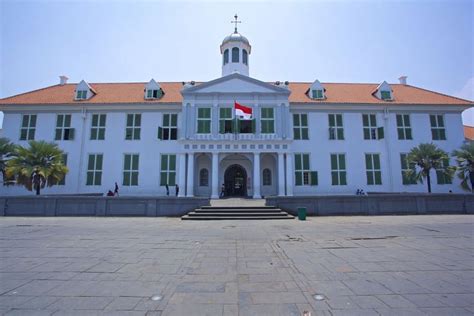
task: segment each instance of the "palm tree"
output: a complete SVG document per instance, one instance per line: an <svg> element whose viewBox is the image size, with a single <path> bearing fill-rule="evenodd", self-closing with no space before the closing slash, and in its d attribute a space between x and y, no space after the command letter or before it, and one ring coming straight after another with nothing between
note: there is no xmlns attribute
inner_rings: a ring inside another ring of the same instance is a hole
<svg viewBox="0 0 474 316"><path fill-rule="evenodd" d="M23 185L30 191L35 190L37 196L40 194L40 190L46 186L50 187L58 183L66 174L68 170L63 161L63 152L56 144L43 141L32 141L29 141L29 148L17 147L13 158L8 161L7 166L7 176L11 176L15 178L18 185Z"/></svg>
<svg viewBox="0 0 474 316"><path fill-rule="evenodd" d="M0 138L0 171L2 174L3 185L4 185L8 184L8 180L6 172L7 161L11 158L15 150L15 145L7 138Z"/></svg>
<svg viewBox="0 0 474 316"><path fill-rule="evenodd" d="M452 179L455 169L454 167L449 166L449 157L447 153L432 143L421 143L419 146L412 148L407 157L408 162L413 168L409 171L409 175L414 175L417 182L423 183L423 179L426 178L427 182L428 192L431 193L431 180L430 173L431 169L435 169L437 172L441 172L443 176L447 177L448 179Z"/></svg>
<svg viewBox="0 0 474 316"><path fill-rule="evenodd" d="M474 142L470 142L461 146L460 150L454 150L451 155L455 157L458 165L457 170L458 171L457 175L461 180L461 185L464 190L470 191L474 194ZM470 183L470 188L469 185L469 181Z"/></svg>

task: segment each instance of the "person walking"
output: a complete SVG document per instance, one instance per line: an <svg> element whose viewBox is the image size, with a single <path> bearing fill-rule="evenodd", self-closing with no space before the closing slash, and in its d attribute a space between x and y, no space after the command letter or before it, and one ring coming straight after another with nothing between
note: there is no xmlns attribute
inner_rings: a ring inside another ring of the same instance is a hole
<svg viewBox="0 0 474 316"><path fill-rule="evenodd" d="M221 188L220 197L221 198L223 198L225 195L225 184L222 184Z"/></svg>
<svg viewBox="0 0 474 316"><path fill-rule="evenodd" d="M176 197L177 197L179 193L179 188L178 184L175 185L175 189L176 193L175 191Z"/></svg>
<svg viewBox="0 0 474 316"><path fill-rule="evenodd" d="M115 182L115 187L113 195L115 196L119 196L119 188L117 182Z"/></svg>
<svg viewBox="0 0 474 316"><path fill-rule="evenodd" d="M166 191L166 195L169 196L169 188L168 184L165 185Z"/></svg>

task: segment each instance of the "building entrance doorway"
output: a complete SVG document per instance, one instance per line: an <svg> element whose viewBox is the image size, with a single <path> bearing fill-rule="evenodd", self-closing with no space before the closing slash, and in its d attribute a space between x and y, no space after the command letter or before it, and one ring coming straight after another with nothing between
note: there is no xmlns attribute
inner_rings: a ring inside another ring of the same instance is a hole
<svg viewBox="0 0 474 316"><path fill-rule="evenodd" d="M240 196L247 197L247 174L244 168L237 164L235 164L228 167L225 172L224 176L225 194L226 197L236 196Z"/></svg>

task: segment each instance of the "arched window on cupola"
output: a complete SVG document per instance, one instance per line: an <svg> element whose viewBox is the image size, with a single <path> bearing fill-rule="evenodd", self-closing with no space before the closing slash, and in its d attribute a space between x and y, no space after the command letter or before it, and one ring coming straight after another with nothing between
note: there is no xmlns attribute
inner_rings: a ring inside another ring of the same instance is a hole
<svg viewBox="0 0 474 316"><path fill-rule="evenodd" d="M203 168L203 169L200 170L199 177L199 186L202 186L207 187L209 183L209 174L208 169Z"/></svg>
<svg viewBox="0 0 474 316"><path fill-rule="evenodd" d="M224 52L223 59L223 63L224 65L228 63L229 63L229 49L226 49Z"/></svg>
<svg viewBox="0 0 474 316"><path fill-rule="evenodd" d="M248 54L246 50L244 49L243 48L242 55L243 59L243 63L246 65L248 65Z"/></svg>
<svg viewBox="0 0 474 316"><path fill-rule="evenodd" d="M239 61L239 48L235 47L233 48L232 49L232 62L234 63L238 63Z"/></svg>

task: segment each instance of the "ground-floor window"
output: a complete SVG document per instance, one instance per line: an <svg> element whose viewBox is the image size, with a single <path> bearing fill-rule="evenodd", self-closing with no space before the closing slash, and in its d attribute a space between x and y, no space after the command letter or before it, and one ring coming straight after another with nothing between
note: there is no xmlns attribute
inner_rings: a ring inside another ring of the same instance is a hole
<svg viewBox="0 0 474 316"><path fill-rule="evenodd" d="M268 186L272 185L272 177L270 169L267 168L263 170L263 185Z"/></svg>
<svg viewBox="0 0 474 316"><path fill-rule="evenodd" d="M203 169L200 170L199 177L199 185L202 186L207 187L209 183L209 174L208 169L203 168Z"/></svg>
<svg viewBox="0 0 474 316"><path fill-rule="evenodd" d="M331 167L332 185L347 185L346 173L346 169L345 154L331 154Z"/></svg>
<svg viewBox="0 0 474 316"><path fill-rule="evenodd" d="M86 181L86 185L101 185L102 170L103 160L103 154L89 154L88 159L87 177Z"/></svg>
<svg viewBox="0 0 474 316"><path fill-rule="evenodd" d="M124 157L123 183L124 186L138 186L139 164L139 154L125 154Z"/></svg>
<svg viewBox="0 0 474 316"><path fill-rule="evenodd" d="M367 184L370 185L381 185L382 183L381 173L380 158L380 154L365 154L366 168Z"/></svg>
<svg viewBox="0 0 474 316"><path fill-rule="evenodd" d="M161 161L160 182L160 186L174 186L176 183L176 155L164 154L162 155L161 156Z"/></svg>

